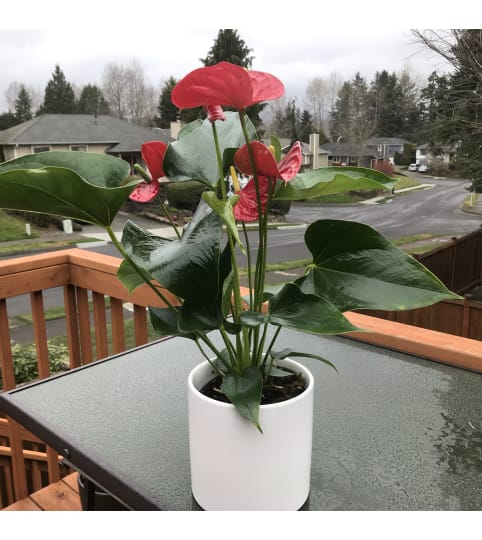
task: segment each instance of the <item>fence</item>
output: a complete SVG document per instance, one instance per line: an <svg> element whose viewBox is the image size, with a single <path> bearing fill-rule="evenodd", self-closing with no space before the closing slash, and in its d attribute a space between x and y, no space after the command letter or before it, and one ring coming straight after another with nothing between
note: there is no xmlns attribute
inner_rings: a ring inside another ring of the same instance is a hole
<svg viewBox="0 0 482 540"><path fill-rule="evenodd" d="M431 271L450 289L459 294L466 293L482 283L482 228L460 238L454 238L451 243L428 253L415 257ZM468 294L465 300L457 301L443 301L429 307L399 312L369 311L362 312L376 317L468 338L482 341L482 302L474 300Z"/></svg>

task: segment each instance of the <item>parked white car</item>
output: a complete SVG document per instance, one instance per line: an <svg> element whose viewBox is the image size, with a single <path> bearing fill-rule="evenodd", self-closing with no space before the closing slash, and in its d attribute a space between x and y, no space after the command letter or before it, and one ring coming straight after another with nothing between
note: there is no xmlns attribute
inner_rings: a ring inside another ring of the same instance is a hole
<svg viewBox="0 0 482 540"><path fill-rule="evenodd" d="M417 170L421 173L426 173L428 171L429 167L426 165L422 165L424 164L420 165L419 165Z"/></svg>
<svg viewBox="0 0 482 540"><path fill-rule="evenodd" d="M418 167L419 166L415 163L413 163L408 166L408 171L414 172L417 171Z"/></svg>

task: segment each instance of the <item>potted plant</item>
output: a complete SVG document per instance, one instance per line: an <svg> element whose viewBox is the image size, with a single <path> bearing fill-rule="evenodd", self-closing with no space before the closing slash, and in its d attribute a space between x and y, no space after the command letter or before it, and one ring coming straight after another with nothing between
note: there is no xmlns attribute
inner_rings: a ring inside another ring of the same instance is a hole
<svg viewBox="0 0 482 540"><path fill-rule="evenodd" d="M164 308L149 308L151 322L161 335L177 335L194 341L199 349L200 363L189 376L191 470L193 495L204 509L299 509L309 494L313 392L312 378L306 367L294 360L307 355L335 367L324 357L276 347L276 339L284 327L317 334L340 334L357 330L342 313L363 308L394 310L421 307L456 296L416 260L402 252L371 227L355 222L320 219L306 229L305 240L313 258L302 277L273 288L265 287L269 210L274 201L290 201L357 189L391 189L394 181L379 171L360 168L325 168L301 173L301 146L296 142L283 158L279 141L272 135L270 148L260 142L246 111L251 105L281 97L284 91L283 83L268 73L250 71L225 62L191 71L172 91L172 100L179 109L203 106L208 118L187 124L173 143L147 142L141 150L148 172L138 166L142 178L126 180L130 172L128 164L114 157L77 152L49 152L21 157L0 166L0 207L55 214L104 226L123 258L117 275L130 291L145 283L162 299ZM120 242L111 229L112 220L127 198L146 203L158 196L160 176L172 182L198 181L206 188L190 223L173 238L159 238L128 220ZM249 286L245 294L240 286L239 253L246 257ZM257 223L258 247L251 250L246 222ZM242 188L236 179L239 172L250 179ZM228 176L234 186L234 194L228 190Z"/></svg>

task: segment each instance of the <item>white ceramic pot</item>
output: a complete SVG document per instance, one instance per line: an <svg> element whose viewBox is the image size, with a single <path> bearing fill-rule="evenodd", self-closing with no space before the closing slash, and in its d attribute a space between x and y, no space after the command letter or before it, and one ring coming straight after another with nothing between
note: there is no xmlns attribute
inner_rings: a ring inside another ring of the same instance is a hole
<svg viewBox="0 0 482 540"><path fill-rule="evenodd" d="M263 433L259 432L254 425L240 415L231 404L223 403L205 396L198 391L214 374L207 360L193 369L188 378L189 434L192 493L198 504L206 510L297 510L303 505L309 496L311 461L313 412L313 378L310 371L296 361L285 359L281 364L301 372L308 384L304 392L293 399L274 404L261 405L259 419Z"/></svg>

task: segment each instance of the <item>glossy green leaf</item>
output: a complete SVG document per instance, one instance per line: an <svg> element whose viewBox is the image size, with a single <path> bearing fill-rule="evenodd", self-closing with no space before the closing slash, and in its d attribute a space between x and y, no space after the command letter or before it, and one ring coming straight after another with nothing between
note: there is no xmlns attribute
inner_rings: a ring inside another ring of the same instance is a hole
<svg viewBox="0 0 482 540"><path fill-rule="evenodd" d="M155 308L149 307L148 310L152 328L161 336L179 336L191 339L195 339L196 336L192 333L182 331L179 327L179 314L168 308Z"/></svg>
<svg viewBox="0 0 482 540"><path fill-rule="evenodd" d="M217 184L219 178L212 127L211 122L207 119L201 124L196 126L182 137L169 145L164 158L163 166L166 176L172 181L184 181L193 179L198 180L213 186ZM240 125L238 112L225 112L225 122L216 122L216 127L220 143L221 156L225 149L238 148L244 144L244 137ZM251 138L255 138L255 129L251 122L247 119L249 134Z"/></svg>
<svg viewBox="0 0 482 540"><path fill-rule="evenodd" d="M341 168L337 167L327 167L313 170L299 174L287 184L280 183L273 199L282 200L298 200L307 199L324 195L347 192L353 190L378 189L391 190L397 182L380 171L365 168L345 167Z"/></svg>
<svg viewBox="0 0 482 540"><path fill-rule="evenodd" d="M274 149L274 155L276 162L280 162L282 158L282 151L281 144L279 140L276 136L273 135L270 137L271 145Z"/></svg>
<svg viewBox="0 0 482 540"><path fill-rule="evenodd" d="M341 311L360 309L400 310L417 308L432 304L441 300L460 298L451 292L429 271L416 260L399 249L369 226L354 222L334 220L320 220L309 226L305 234L305 242L313 257L313 263L308 274L295 281L305 293L318 295L330 302Z"/></svg>
<svg viewBox="0 0 482 540"><path fill-rule="evenodd" d="M89 183L99 187L118 188L130 173L130 165L125 161L110 155L81 152L52 151L25 155L10 161L0 164L0 173L6 170L32 168L60 167L69 169L75 172ZM136 181L132 183L134 185L139 182Z"/></svg>
<svg viewBox="0 0 482 540"><path fill-rule="evenodd" d="M258 312L248 311L243 311L240 315L240 321L242 325L248 328L255 328L270 321L269 315Z"/></svg>
<svg viewBox="0 0 482 540"><path fill-rule="evenodd" d="M263 381L261 372L258 367L252 366L243 371L242 375L236 376L230 374L223 377L221 389L226 395L241 415L251 422L262 432L259 422L259 408L261 400Z"/></svg>
<svg viewBox="0 0 482 540"><path fill-rule="evenodd" d="M148 272L156 280L168 290L180 298L205 306L209 309L219 301L222 294L222 288L219 275L220 250L220 244L223 232L221 222L216 214L204 205L200 205L189 225L184 230L181 239L165 239L152 234L129 221L124 228L122 239L122 243L129 257L138 266Z"/></svg>
<svg viewBox="0 0 482 540"><path fill-rule="evenodd" d="M294 328L305 332L328 335L337 334L360 330L352 325L335 306L325 299L315 294L304 293L295 283L288 283L281 290L269 300L269 323Z"/></svg>
<svg viewBox="0 0 482 540"><path fill-rule="evenodd" d="M57 215L67 218L84 221L106 227L111 224L115 216L139 181L137 180L122 185L131 170L125 161L107 155L77 152L46 152L22 157L0 165L0 207L4 208Z"/></svg>
<svg viewBox="0 0 482 540"><path fill-rule="evenodd" d="M128 259L124 259L120 265L117 272L117 277L124 285L130 294L131 293L146 282L141 276L132 263Z"/></svg>
<svg viewBox="0 0 482 540"><path fill-rule="evenodd" d="M328 360L323 357L319 355L309 353L294 351L290 349L285 349L279 353L272 353L272 356L277 359L281 359L289 357L294 358L301 357L310 358L318 360L326 364L331 367L338 372L338 371L334 364Z"/></svg>
<svg viewBox="0 0 482 540"><path fill-rule="evenodd" d="M182 332L207 331L216 329L220 327L222 322L222 313L215 308L211 308L205 304L190 300L186 300L183 304L180 310L180 315L178 319L179 328Z"/></svg>

